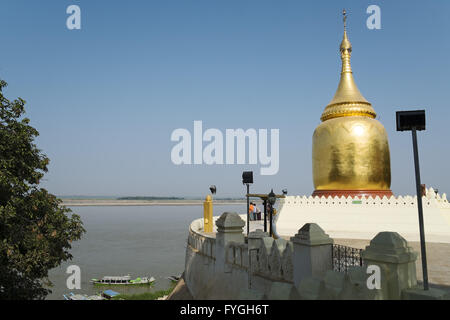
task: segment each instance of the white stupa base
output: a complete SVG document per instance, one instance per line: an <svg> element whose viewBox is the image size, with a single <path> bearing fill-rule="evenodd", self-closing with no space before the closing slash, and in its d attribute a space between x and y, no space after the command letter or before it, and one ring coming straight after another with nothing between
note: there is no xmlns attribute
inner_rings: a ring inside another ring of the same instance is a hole
<svg viewBox="0 0 450 320"><path fill-rule="evenodd" d="M361 239L371 239L381 231L396 231L408 241L420 241L417 201L417 197L406 196L374 198L361 199L357 197L326 198L299 196L289 196L279 202L279 211L275 218L277 233L282 236L294 236L305 223L318 223L332 238ZM444 193L441 197L438 193L437 195L431 187L422 199L423 203L425 232L425 238L427 242L433 242L450 243L450 205Z"/></svg>

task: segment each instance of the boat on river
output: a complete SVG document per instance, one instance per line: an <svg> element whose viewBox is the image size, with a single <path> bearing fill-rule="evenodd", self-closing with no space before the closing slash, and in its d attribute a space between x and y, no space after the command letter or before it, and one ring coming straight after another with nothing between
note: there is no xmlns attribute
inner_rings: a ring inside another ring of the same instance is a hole
<svg viewBox="0 0 450 320"><path fill-rule="evenodd" d="M68 293L70 294L63 294L64 299L67 300L103 300L106 298L99 294L90 296L85 294L75 294L72 292Z"/></svg>
<svg viewBox="0 0 450 320"><path fill-rule="evenodd" d="M99 279L91 279L91 283L95 285L148 285L152 284L155 280L155 278L153 277L137 277L136 279L132 279L130 275L125 275L127 276L104 276L103 278Z"/></svg>
<svg viewBox="0 0 450 320"><path fill-rule="evenodd" d="M68 294L63 294L64 299L67 300L110 300L119 295L119 293L112 290L106 290L102 292L95 295L79 294L74 294L72 291Z"/></svg>
<svg viewBox="0 0 450 320"><path fill-rule="evenodd" d="M165 278L173 282L178 282L180 280L181 276L182 275L172 275L168 277Z"/></svg>

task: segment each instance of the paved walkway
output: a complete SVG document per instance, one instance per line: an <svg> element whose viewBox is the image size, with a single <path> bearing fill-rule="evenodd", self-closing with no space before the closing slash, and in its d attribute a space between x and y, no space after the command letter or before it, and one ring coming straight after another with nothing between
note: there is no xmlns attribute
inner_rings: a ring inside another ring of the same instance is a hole
<svg viewBox="0 0 450 320"><path fill-rule="evenodd" d="M255 231L258 229L264 230L264 220L259 220L257 221L250 221L250 232ZM267 230L269 230L269 224L267 221ZM246 232L246 229L245 229L244 228L245 232ZM245 227L246 228L246 225Z"/></svg>
<svg viewBox="0 0 450 320"><path fill-rule="evenodd" d="M450 290L450 244L446 243L434 243L428 242L426 246L427 254L427 262L429 283L447 290ZM335 238L335 243L338 244L356 248L365 249L365 247L369 245L370 240L347 239L341 239ZM420 282L423 280L420 244L419 242L408 242L411 247L419 254L416 262L417 278ZM260 229L264 230L264 221L250 221L250 232ZM290 237L282 237L289 241ZM270 229L268 225L266 229Z"/></svg>
<svg viewBox="0 0 450 320"><path fill-rule="evenodd" d="M435 284L445 289L450 290L450 244L444 243L426 243L427 262L429 284ZM336 244L337 244L364 249L370 242L370 240L340 239L334 239ZM417 277L419 281L423 281L421 253L419 242L407 242L415 251L419 253L416 263Z"/></svg>

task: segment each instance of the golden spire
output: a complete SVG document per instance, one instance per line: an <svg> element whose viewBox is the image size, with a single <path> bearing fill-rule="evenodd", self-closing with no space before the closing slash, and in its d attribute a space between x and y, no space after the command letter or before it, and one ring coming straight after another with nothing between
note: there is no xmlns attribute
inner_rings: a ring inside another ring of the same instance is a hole
<svg viewBox="0 0 450 320"><path fill-rule="evenodd" d="M343 16L344 28L344 32L346 32L346 23L347 17L345 7L343 10Z"/></svg>
<svg viewBox="0 0 450 320"><path fill-rule="evenodd" d="M370 103L364 98L355 84L351 67L350 60L352 51L352 47L347 35L346 25L347 19L347 15L344 8L343 12L344 32L343 39L340 46L340 50L342 63L341 76L338 88L332 100L327 106L322 114L321 119L323 121L334 118L346 116L367 116L372 118L376 118L376 114Z"/></svg>

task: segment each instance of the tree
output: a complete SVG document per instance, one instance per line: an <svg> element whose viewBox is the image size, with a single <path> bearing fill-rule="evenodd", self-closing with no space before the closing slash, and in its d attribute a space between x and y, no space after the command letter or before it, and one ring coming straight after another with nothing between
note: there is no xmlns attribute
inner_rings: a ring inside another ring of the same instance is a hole
<svg viewBox="0 0 450 320"><path fill-rule="evenodd" d="M29 118L24 118L25 108L25 101L20 98L10 101L4 97L3 90L7 85L6 81L0 80L0 300L11 299L43 299L50 293L48 275L49 270L72 258L70 251L72 241L79 240L85 231L79 216L74 214L70 215L71 210L61 205L61 200L38 186L47 169L49 160L34 143L34 139L39 135L38 131L29 125Z"/></svg>

